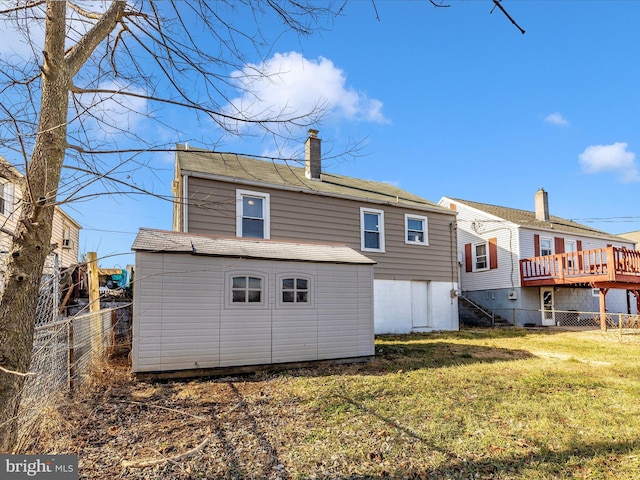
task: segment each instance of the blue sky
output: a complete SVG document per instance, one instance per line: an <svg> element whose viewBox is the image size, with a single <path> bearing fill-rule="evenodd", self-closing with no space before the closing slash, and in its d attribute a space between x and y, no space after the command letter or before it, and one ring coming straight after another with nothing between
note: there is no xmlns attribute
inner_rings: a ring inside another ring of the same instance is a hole
<svg viewBox="0 0 640 480"><path fill-rule="evenodd" d="M353 0L346 4L342 15L322 33L302 40L288 34L280 38L269 58L270 68L281 73L276 81L251 85L263 102L250 108L281 107L303 110L321 100L329 110L318 127L326 156L341 152L351 140L362 142L361 157L327 160L323 168L334 173L388 182L435 202L447 196L533 211L535 191L543 187L549 194L550 213L617 234L640 229L639 189L640 185L640 89L637 85L640 71L640 1L503 0L502 5L526 32L522 33L488 0L451 1L449 8L435 8L426 1L374 1ZM97 251L103 267L124 266L134 261L129 249L139 227L171 229L172 204L151 198L135 197L94 200L64 207L82 226L80 252ZM217 137L219 150L275 157L276 147L265 138L237 138L222 136L215 126L169 111L162 127L145 126L142 119L132 120L148 134L207 148L207 139ZM145 185L161 194L169 194L173 168L173 155L165 153L149 156L154 171L146 173ZM294 132L302 143L306 131Z"/></svg>

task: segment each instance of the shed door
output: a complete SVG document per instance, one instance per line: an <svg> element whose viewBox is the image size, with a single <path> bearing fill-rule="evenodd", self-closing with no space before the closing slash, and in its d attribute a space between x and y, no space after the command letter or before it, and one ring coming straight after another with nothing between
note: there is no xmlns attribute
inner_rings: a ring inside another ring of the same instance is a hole
<svg viewBox="0 0 640 480"><path fill-rule="evenodd" d="M428 282L420 281L411 281L411 301L412 323L412 329L424 328L429 326L428 311Z"/></svg>

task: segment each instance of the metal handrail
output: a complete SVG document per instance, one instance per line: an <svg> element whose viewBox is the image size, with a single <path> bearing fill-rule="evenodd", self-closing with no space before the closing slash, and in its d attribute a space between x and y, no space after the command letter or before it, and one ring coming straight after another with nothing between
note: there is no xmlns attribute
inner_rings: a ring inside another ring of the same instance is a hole
<svg viewBox="0 0 640 480"><path fill-rule="evenodd" d="M458 296L472 305L481 312L491 319L491 323L493 327L495 320L495 316L493 312L490 312L486 310L482 307L478 305L467 297L461 293Z"/></svg>

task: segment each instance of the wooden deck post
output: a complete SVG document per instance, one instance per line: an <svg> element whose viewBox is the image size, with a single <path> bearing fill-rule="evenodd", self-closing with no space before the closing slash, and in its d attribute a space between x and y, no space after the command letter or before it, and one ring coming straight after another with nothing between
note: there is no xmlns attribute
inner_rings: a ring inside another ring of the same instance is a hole
<svg viewBox="0 0 640 480"><path fill-rule="evenodd" d="M609 289L607 288L599 288L599 296L600 318L601 331L607 331L607 324L606 319L607 321L606 310L606 295Z"/></svg>

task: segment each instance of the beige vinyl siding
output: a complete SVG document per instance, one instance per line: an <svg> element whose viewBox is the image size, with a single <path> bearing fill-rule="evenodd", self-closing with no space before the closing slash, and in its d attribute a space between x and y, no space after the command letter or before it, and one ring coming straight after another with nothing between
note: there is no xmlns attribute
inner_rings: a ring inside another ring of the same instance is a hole
<svg viewBox="0 0 640 480"><path fill-rule="evenodd" d="M58 244L54 252L58 256L58 260L60 268L65 268L74 265L78 263L79 247L79 236L80 226L68 215L58 207L55 207L52 224L51 244ZM21 213L21 190L14 185L13 192L13 200L14 204L9 215L0 214L0 252L6 252L10 249L12 241L12 234L16 229L18 220ZM69 226L71 244L69 248L63 248L62 244L63 236L63 230L65 226ZM4 266L4 254L0 254L0 259Z"/></svg>
<svg viewBox="0 0 640 480"><path fill-rule="evenodd" d="M345 244L357 251L361 251L360 208L365 207L384 211L385 227L385 253L362 252L378 263L375 268L375 278L392 279L452 281L452 274L457 282L457 268L452 258L455 253L455 233L451 229L451 224L455 222L455 215L444 212L427 211L406 207L324 196L310 193L256 187L193 177L189 177L189 209L187 230L192 233L201 233L234 237L236 233L236 189L244 189L270 194L270 209L271 240L291 240ZM428 217L428 246L405 244L405 217L406 213Z"/></svg>
<svg viewBox="0 0 640 480"><path fill-rule="evenodd" d="M186 255L160 255L137 252L136 257L136 280L134 300L134 335L136 339L133 352L135 369L139 371L172 370L195 368L209 368L219 366L220 320L222 281L217 275L212 275L210 269L200 263L199 258Z"/></svg>
<svg viewBox="0 0 640 480"><path fill-rule="evenodd" d="M56 252L59 257L59 265L63 268L78 264L79 246L79 226L72 220L60 209L56 207L53 218L51 244L57 244ZM70 234L70 244L69 248L63 247L63 233L66 226L69 230Z"/></svg>
<svg viewBox="0 0 640 480"><path fill-rule="evenodd" d="M344 358L373 355L373 322L371 304L374 266L242 259L197 255L136 251L136 289L134 297L134 331L132 368L134 372L166 371ZM233 275L263 276L264 305L236 305L224 300L229 295L228 282ZM311 279L313 300L311 307L278 304L280 275L291 276L304 276Z"/></svg>

